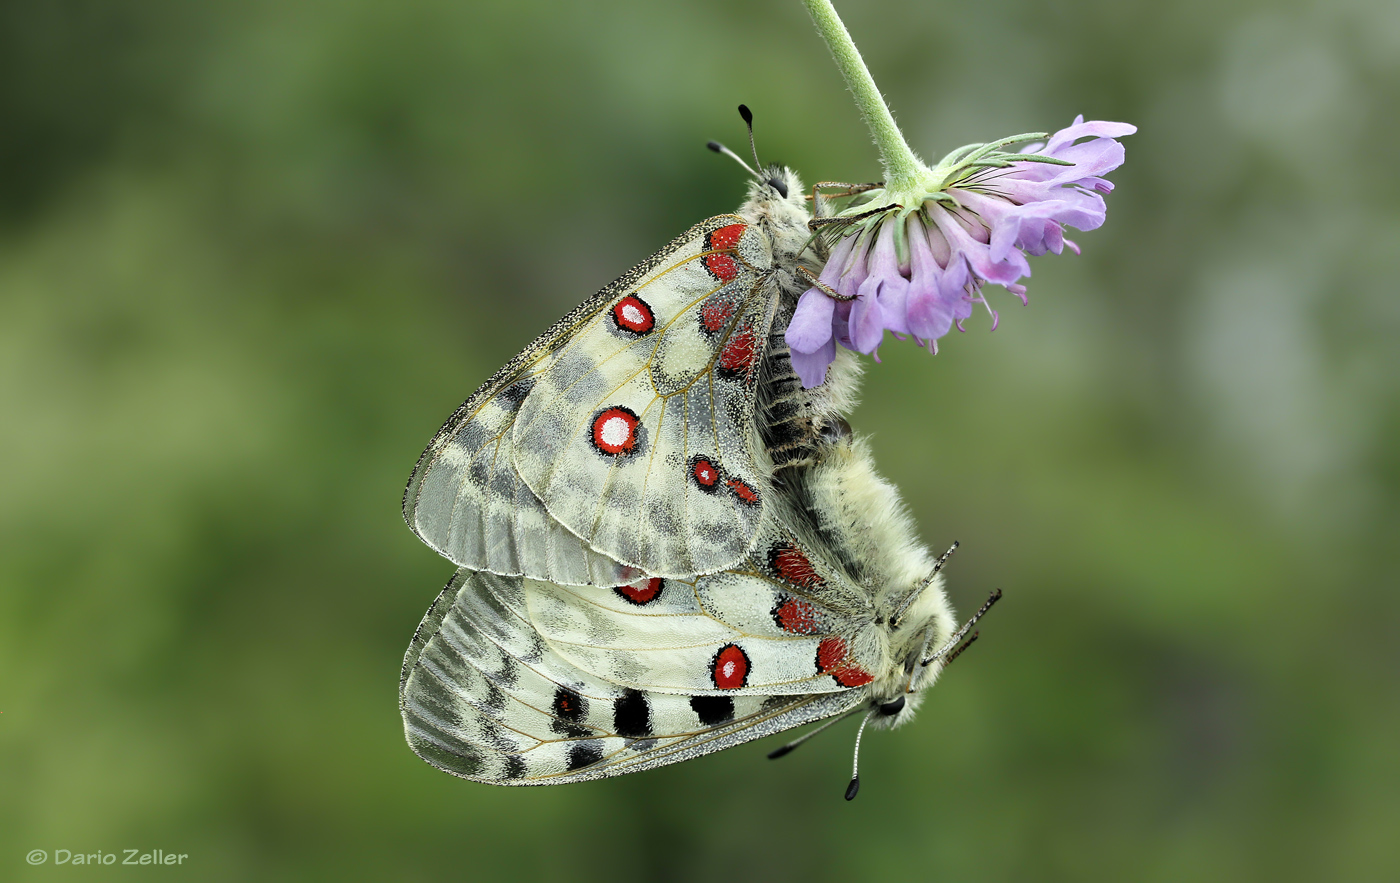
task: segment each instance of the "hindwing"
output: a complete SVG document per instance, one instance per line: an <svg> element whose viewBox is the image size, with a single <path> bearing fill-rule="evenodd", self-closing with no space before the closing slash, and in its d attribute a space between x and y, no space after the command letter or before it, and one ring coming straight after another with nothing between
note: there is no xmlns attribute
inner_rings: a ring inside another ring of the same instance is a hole
<svg viewBox="0 0 1400 883"><path fill-rule="evenodd" d="M863 701L858 691L787 695L696 693L691 695L643 690L611 682L575 666L557 651L521 613L527 601L523 579L460 569L421 623L405 659L400 696L408 741L418 754L437 767L463 777L498 784L541 785L608 777L680 761L848 711Z"/></svg>
<svg viewBox="0 0 1400 883"><path fill-rule="evenodd" d="M876 625L870 607L845 608L829 586L839 577L822 571L818 562L796 543L785 541L764 547L781 549L777 562L750 557L738 568L689 579L649 578L622 587L563 586L526 579L523 584L524 608L515 612L529 620L549 647L573 666L606 681L641 690L677 693L789 695L834 692L869 683L888 663L886 632Z"/></svg>
<svg viewBox="0 0 1400 883"><path fill-rule="evenodd" d="M752 427L758 366L778 302L768 240L737 216L720 216L701 223L561 320L479 389L441 429L420 460L405 494L404 517L424 541L460 566L570 585L614 585L636 577L635 568L652 575L683 576L720 570L741 558L752 544L767 503L768 482Z"/></svg>

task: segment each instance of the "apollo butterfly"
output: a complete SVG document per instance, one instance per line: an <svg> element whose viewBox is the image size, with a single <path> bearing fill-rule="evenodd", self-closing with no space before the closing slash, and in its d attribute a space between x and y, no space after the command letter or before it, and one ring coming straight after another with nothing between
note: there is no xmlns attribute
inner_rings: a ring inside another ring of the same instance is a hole
<svg viewBox="0 0 1400 883"><path fill-rule="evenodd" d="M793 370L783 333L811 274L819 273L828 252L807 225L823 206L786 167L761 167L740 210L696 225L563 318L494 375L449 419L423 453L406 490L403 514L419 538L460 567L420 624L404 661L400 704L409 743L426 761L457 776L492 784L539 785L590 780L678 762L815 721L856 714L885 727L907 721L968 630L956 630L936 559L921 545L894 488L875 473L866 443L845 422L861 367L843 350L821 386L805 390Z"/></svg>

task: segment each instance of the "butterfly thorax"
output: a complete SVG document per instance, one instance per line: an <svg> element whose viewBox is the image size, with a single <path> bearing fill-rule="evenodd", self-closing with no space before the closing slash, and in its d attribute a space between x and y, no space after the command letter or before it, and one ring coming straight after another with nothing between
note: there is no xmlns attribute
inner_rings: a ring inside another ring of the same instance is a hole
<svg viewBox="0 0 1400 883"><path fill-rule="evenodd" d="M809 285L799 280L796 275L799 264L814 272L819 272L826 256L824 248L814 239L808 225L813 215L812 207L804 196L804 185L796 173L789 169L777 165L769 167L767 179L750 183L747 200L737 213L749 223L758 227L767 239L771 247L773 272L784 299L795 303L797 298ZM772 185L773 181L779 182L782 190Z"/></svg>

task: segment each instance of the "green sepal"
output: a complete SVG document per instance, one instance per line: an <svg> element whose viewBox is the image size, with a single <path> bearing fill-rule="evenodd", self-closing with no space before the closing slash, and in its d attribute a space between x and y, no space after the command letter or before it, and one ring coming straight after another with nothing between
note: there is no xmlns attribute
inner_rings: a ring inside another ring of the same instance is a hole
<svg viewBox="0 0 1400 883"><path fill-rule="evenodd" d="M963 163L976 160L1003 147L1013 144L1045 140L1049 138L1048 133L1024 133L1022 134L1008 137L984 145L978 150L963 159Z"/></svg>
<svg viewBox="0 0 1400 883"><path fill-rule="evenodd" d="M1001 154L1009 159L1008 165L1012 162L1032 162L1064 166L1071 166L1076 164L1072 161L1038 154Z"/></svg>

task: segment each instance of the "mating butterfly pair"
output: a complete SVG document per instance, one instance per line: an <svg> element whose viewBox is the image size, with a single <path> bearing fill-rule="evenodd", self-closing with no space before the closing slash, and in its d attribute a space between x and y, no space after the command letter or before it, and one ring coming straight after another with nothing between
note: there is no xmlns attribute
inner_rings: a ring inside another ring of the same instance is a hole
<svg viewBox="0 0 1400 883"><path fill-rule="evenodd" d="M821 719L866 712L866 722L893 725L908 719L967 628L956 634L935 559L920 545L895 489L875 473L866 445L846 424L861 367L843 350L821 386L806 391L792 370L783 331L826 251L807 226L813 215L794 172L772 166L737 213L701 222L555 324L483 385L448 421L423 453L405 493L404 516L421 539L460 567L425 617L405 656L400 703L409 744L423 759L456 776L496 784L541 785L613 776L684 760Z"/></svg>

